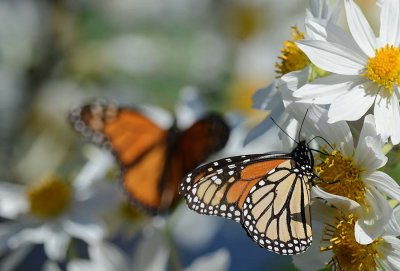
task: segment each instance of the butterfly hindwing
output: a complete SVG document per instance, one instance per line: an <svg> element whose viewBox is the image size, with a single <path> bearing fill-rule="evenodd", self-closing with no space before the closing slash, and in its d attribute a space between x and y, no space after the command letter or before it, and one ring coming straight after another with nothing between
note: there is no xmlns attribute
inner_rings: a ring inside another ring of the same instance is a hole
<svg viewBox="0 0 400 271"><path fill-rule="evenodd" d="M251 190L246 199L243 208L243 226L247 231L250 237L261 246L277 253L284 255L291 255L303 252L310 246L312 241L311 234L310 199L310 189L307 176L299 176L297 172L293 170L293 161L289 160L277 167L274 171L269 173L266 177L261 179Z"/></svg>

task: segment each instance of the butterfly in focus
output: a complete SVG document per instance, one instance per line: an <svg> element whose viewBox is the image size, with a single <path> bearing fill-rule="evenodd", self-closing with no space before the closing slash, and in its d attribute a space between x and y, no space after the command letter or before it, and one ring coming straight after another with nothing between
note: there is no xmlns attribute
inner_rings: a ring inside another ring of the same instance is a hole
<svg viewBox="0 0 400 271"><path fill-rule="evenodd" d="M310 206L310 191L316 177L313 172L314 160L311 150L305 141L300 141L290 153L270 153L236 156L219 160L200 166L183 178L180 187L180 194L185 198L189 208L201 214L220 216L240 222L250 237L263 248L282 255L292 255L304 252L312 243L312 236Z"/></svg>
<svg viewBox="0 0 400 271"><path fill-rule="evenodd" d="M144 212L154 215L168 211L179 198L178 187L182 177L208 158L212 154L218 151L224 147L229 137L230 129L221 116L215 113L208 113L185 130L178 129L176 122L168 129L161 128L141 110L133 108L122 108L111 102L97 101L71 111L69 119L75 130L94 143L108 149L113 153L121 168L122 183L133 204Z"/></svg>

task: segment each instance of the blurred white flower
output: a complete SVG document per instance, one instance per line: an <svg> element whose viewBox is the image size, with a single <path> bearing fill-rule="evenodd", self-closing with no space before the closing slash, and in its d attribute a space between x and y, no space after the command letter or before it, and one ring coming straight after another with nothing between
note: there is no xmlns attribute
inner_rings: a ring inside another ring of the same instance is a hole
<svg viewBox="0 0 400 271"><path fill-rule="evenodd" d="M400 270L399 256L400 240L396 237L400 235L398 224L400 219L398 215L400 208L396 207L389 222L381 234L368 244L361 244L357 242L355 236L357 232L356 222L358 217L362 216L362 212L358 204L353 201L343 197L332 197L320 190L317 194L324 197L330 206L320 200L316 200L312 206L312 211L314 216L313 227L314 243L305 253L298 255L292 257L295 266L301 270L319 270L325 267L330 267L336 270L350 271L351 270ZM397 224L397 228L392 226Z"/></svg>
<svg viewBox="0 0 400 271"><path fill-rule="evenodd" d="M170 248L166 244L164 239L160 232L150 232L146 238L142 239L136 247L133 257L128 257L120 248L113 244L108 242L101 242L96 244L92 244L89 248L89 260L75 259L69 262L67 266L67 271L89 271L93 270L100 271L132 271L136 270L145 271L153 271L168 270L169 258L171 254ZM202 270L225 271L229 269L230 256L227 250L220 249L215 252L199 257L189 266L182 270L187 271L197 271ZM47 269L43 271L55 271L61 269ZM48 263L48 265L54 268L54 264ZM175 260L171 260L171 264L181 264L172 262Z"/></svg>
<svg viewBox="0 0 400 271"><path fill-rule="evenodd" d="M314 64L323 69L332 73L332 75L318 79L300 88L294 95L303 103L330 104L329 113L329 122L335 122L341 120L359 120L373 105L378 133L382 135L385 140L390 137L393 144L398 144L400 140L400 111L398 98L400 79L400 17L399 13L400 5L399 0L387 0L383 2L380 17L381 22L379 38L377 38L360 9L353 0L345 0L345 8L349 27L352 37L339 28L326 27L327 37L331 36L335 39L297 41L297 45L303 50Z"/></svg>
<svg viewBox="0 0 400 271"><path fill-rule="evenodd" d="M96 151L72 183L65 182L56 177L51 176L27 186L18 185L9 183L0 182L0 216L9 220L1 224L0 237L0 254L9 249L14 250L29 244L43 244L45 252L50 259L56 261L64 259L71 236L89 243L97 242L103 238L106 233L106 228L100 217L100 212L111 206L117 201L119 193L114 183L95 182L95 180L102 179L113 163L113 159L108 153Z"/></svg>

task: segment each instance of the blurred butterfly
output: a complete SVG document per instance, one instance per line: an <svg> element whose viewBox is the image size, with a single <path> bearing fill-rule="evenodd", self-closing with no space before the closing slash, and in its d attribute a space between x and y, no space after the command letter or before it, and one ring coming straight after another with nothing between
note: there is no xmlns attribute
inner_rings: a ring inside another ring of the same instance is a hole
<svg viewBox="0 0 400 271"><path fill-rule="evenodd" d="M180 193L186 200L188 207L199 213L225 217L241 223L250 237L262 247L279 254L286 255L291 255L304 252L312 243L312 236L310 206L310 191L316 177L313 172L314 161L309 144L301 140L290 153L269 153L237 156L223 159L200 166L183 178L180 187Z"/></svg>
<svg viewBox="0 0 400 271"><path fill-rule="evenodd" d="M178 188L181 178L205 160L212 154L223 148L228 139L230 131L222 117L214 113L209 113L198 120L190 127L182 131L177 127L176 122L167 130L160 127L139 109L119 107L115 104L98 101L73 110L70 114L69 119L76 131L96 144L110 149L115 156L121 168L123 186L135 205L147 213L156 214L169 210L179 197Z"/></svg>

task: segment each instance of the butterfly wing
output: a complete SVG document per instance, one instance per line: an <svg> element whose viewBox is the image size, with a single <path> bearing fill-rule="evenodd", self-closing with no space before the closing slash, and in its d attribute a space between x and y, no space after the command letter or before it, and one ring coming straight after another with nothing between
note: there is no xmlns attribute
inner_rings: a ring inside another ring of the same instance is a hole
<svg viewBox="0 0 400 271"><path fill-rule="evenodd" d="M187 129L181 132L178 136L178 141L170 144L171 149L169 150L168 163L165 172L162 191L164 191L164 201L172 202L179 198L178 189L183 175L188 173L201 163L205 161L210 155L218 151L224 147L228 139L230 131L229 128L223 119L218 115L214 113L209 113L209 114L197 121Z"/></svg>
<svg viewBox="0 0 400 271"><path fill-rule="evenodd" d="M310 190L307 178L300 174L298 170L293 168L295 163L290 154L262 154L231 157L213 162L198 168L184 178L180 187L180 192L185 198L189 207L197 212L202 214L215 215L229 218L241 223L251 238L261 246L267 249L280 254L296 254L304 251L311 243L311 222L309 206L310 198Z"/></svg>
<svg viewBox="0 0 400 271"><path fill-rule="evenodd" d="M123 185L133 202L142 209L150 213L156 213L160 210L162 203L162 191L160 186L167 158L167 139L169 132L162 129L147 117L135 109L120 108L110 103L105 103L95 102L95 103L81 107L71 112L70 116L70 120L76 130L96 144L110 149L114 154L119 162L122 172Z"/></svg>
<svg viewBox="0 0 400 271"><path fill-rule="evenodd" d="M161 128L140 112L131 108L120 108L111 103L99 102L94 103L83 106L72 111L69 118L76 131L77 131L97 145L111 149L119 161L121 165L128 166L133 163L148 151L153 146L166 140L167 132Z"/></svg>
<svg viewBox="0 0 400 271"><path fill-rule="evenodd" d="M179 140L179 154L181 155L183 166L183 170L185 174L193 170L197 166L208 158L212 154L218 151L224 147L229 137L230 131L229 127L220 115L214 113L210 113L197 121L190 127L184 131L182 133Z"/></svg>
<svg viewBox="0 0 400 271"><path fill-rule="evenodd" d="M222 216L240 222L242 221L242 209L247 195L254 185L270 171L287 159L286 154L277 154L263 155L249 155L237 156L218 160L214 162L201 166L185 177L182 181L180 188L180 192L185 198L189 207L196 212L203 214Z"/></svg>
<svg viewBox="0 0 400 271"><path fill-rule="evenodd" d="M311 219L310 210L310 187L307 176L302 176L298 171L293 169L295 163L291 160L287 160L253 186L246 198L243 207L242 225L247 231L250 237L262 247L274 252L284 255L291 255L304 252L312 243Z"/></svg>

